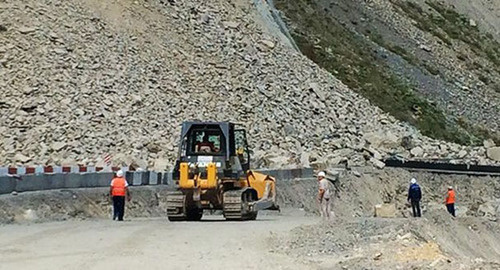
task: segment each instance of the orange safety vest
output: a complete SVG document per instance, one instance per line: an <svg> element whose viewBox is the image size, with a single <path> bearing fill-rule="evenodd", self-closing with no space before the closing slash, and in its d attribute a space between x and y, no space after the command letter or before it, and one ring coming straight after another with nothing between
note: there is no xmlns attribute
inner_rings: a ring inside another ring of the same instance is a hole
<svg viewBox="0 0 500 270"><path fill-rule="evenodd" d="M126 194L126 180L122 177L117 177L112 180L112 196L125 196Z"/></svg>
<svg viewBox="0 0 500 270"><path fill-rule="evenodd" d="M455 194L454 190L449 190L448 193L448 195L446 199L446 204L454 204L455 202Z"/></svg>

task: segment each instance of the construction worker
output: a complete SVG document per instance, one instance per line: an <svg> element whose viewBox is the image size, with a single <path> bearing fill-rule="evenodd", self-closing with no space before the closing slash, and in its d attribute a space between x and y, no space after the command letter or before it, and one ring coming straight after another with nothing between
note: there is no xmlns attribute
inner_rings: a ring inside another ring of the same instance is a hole
<svg viewBox="0 0 500 270"><path fill-rule="evenodd" d="M110 187L110 196L112 197L113 205L113 220L123 221L124 212L125 208L125 200L130 201L130 195L127 181L125 180L123 171L119 170L116 174L116 177L112 179Z"/></svg>
<svg viewBox="0 0 500 270"><path fill-rule="evenodd" d="M455 201L455 191L454 191L452 186L449 186L445 202L445 204L449 213L454 217L455 217L455 205L454 207Z"/></svg>
<svg viewBox="0 0 500 270"><path fill-rule="evenodd" d="M329 182L326 178L326 173L322 171L318 173L317 178L319 183L318 202L321 216L326 219L330 219L330 206L331 200L330 202L331 194L330 184Z"/></svg>
<svg viewBox="0 0 500 270"><path fill-rule="evenodd" d="M413 177L410 182L410 185L408 193L408 201L411 202L412 209L414 218L415 217L421 217L420 201L422 196L420 186L417 184L417 180Z"/></svg>

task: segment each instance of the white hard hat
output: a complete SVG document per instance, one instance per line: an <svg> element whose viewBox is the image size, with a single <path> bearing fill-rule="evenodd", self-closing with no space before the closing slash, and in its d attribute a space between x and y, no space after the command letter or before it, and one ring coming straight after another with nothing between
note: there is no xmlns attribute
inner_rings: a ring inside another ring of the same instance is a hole
<svg viewBox="0 0 500 270"><path fill-rule="evenodd" d="M122 172L124 171L121 170L117 171L116 176L118 177L122 177L124 173Z"/></svg>
<svg viewBox="0 0 500 270"><path fill-rule="evenodd" d="M412 178L410 182L412 183L410 184L416 184L417 182L416 178Z"/></svg>
<svg viewBox="0 0 500 270"><path fill-rule="evenodd" d="M451 190L454 188L450 185L449 187L448 185L448 189Z"/></svg>
<svg viewBox="0 0 500 270"><path fill-rule="evenodd" d="M317 176L320 177L325 177L326 176L325 172L321 171L322 172L319 172Z"/></svg>

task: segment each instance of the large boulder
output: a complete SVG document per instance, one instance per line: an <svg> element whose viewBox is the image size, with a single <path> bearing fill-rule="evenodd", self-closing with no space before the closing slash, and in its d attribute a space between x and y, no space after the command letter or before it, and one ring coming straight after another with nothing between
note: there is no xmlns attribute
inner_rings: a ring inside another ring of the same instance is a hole
<svg viewBox="0 0 500 270"><path fill-rule="evenodd" d="M375 217L392 218L396 217L396 208L395 204L383 203L385 204L381 204L375 205L374 211L375 209Z"/></svg>
<svg viewBox="0 0 500 270"><path fill-rule="evenodd" d="M424 151L422 148L417 146L418 147L413 148L410 152L414 157L421 157L423 155Z"/></svg>
<svg viewBox="0 0 500 270"><path fill-rule="evenodd" d="M487 150L487 157L491 159L496 161L500 161L500 147L492 147L488 149Z"/></svg>
<svg viewBox="0 0 500 270"><path fill-rule="evenodd" d="M391 132L389 131L383 132L385 131L379 131L375 132L367 133L363 136L366 141L369 142L372 147L377 148L394 149L400 146L400 141L398 137Z"/></svg>

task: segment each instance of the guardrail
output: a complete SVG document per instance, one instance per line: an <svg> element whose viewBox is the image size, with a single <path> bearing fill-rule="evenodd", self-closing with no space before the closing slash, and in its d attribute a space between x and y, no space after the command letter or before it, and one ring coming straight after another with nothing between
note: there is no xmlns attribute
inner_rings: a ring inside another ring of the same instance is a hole
<svg viewBox="0 0 500 270"><path fill-rule="evenodd" d="M471 164L454 164L446 162L442 162L438 160L434 162L424 161L417 161L394 159L389 159L385 161L386 166L390 167L394 167L403 168L412 171L425 171L434 173L451 174L483 175L496 176L500 176L500 166L475 165Z"/></svg>
<svg viewBox="0 0 500 270"><path fill-rule="evenodd" d="M22 172L19 174L0 174L0 194L6 194L14 192L19 192L36 191L58 189L91 188L104 187L108 187L114 174L112 173L120 168L111 168L95 171L93 170L81 172L75 168L72 170L57 170L57 172L44 172L40 171L27 173L23 170L16 172ZM124 170L127 182L132 186L157 185L167 185L172 184L172 172L136 171L128 171L128 166L120 169ZM272 176L279 180L313 177L313 170L309 168L305 169L288 169L278 170L262 169L258 171Z"/></svg>

